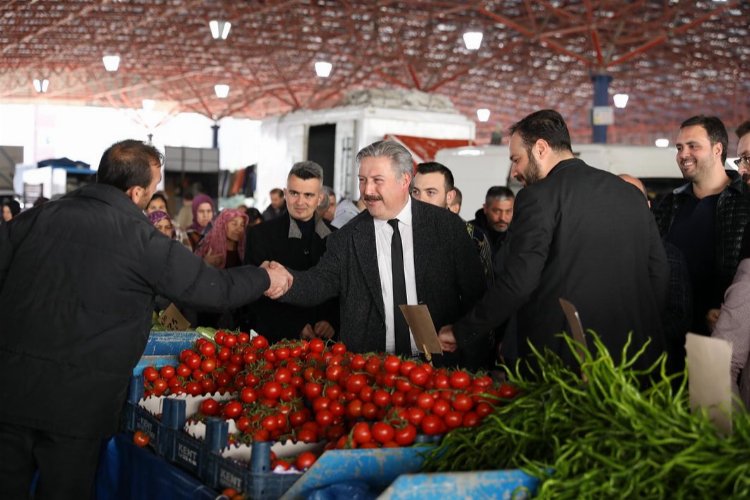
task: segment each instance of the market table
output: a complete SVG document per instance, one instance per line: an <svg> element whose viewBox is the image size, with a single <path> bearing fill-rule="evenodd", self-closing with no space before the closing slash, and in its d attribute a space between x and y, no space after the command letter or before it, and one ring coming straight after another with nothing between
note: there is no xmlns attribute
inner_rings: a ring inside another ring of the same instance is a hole
<svg viewBox="0 0 750 500"><path fill-rule="evenodd" d="M193 499L215 499L219 494L206 486L193 476L173 465L146 448L139 448L132 443L130 434L118 434L109 440L102 455L96 481L96 494L98 499L106 500L111 499L151 499L170 500Z"/></svg>

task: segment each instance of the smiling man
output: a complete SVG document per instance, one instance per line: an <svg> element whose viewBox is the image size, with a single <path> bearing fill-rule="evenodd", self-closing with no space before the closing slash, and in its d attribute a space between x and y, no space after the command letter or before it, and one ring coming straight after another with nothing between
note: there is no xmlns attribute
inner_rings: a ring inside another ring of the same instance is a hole
<svg viewBox="0 0 750 500"><path fill-rule="evenodd" d="M286 203L286 212L279 217L249 228L247 234L245 263L259 265L266 261L276 261L289 268L297 270L305 270L315 265L326 250L326 240L334 228L317 213L317 209L325 195L323 191L323 168L313 161L296 162L289 173L283 199ZM301 307L277 302L264 298L251 306L247 324L242 326L255 329L273 342L285 339L320 337L332 339L338 326L338 302L334 299L314 307Z"/></svg>
<svg viewBox="0 0 750 500"><path fill-rule="evenodd" d="M359 190L366 209L328 238L327 251L316 266L305 272L295 273L294 287L281 301L309 307L332 297L339 297L341 323L340 338L352 352L385 351L407 356L417 355L422 349L414 343L399 307L404 304L427 304L436 329L457 319L469 309L485 290L485 281L479 259L462 220L448 210L421 202L410 197L413 162L411 155L403 146L391 141L380 141L363 148L357 155ZM487 328L473 343L464 345L459 355L438 362L453 364L459 363L470 368L488 368L491 362L492 341Z"/></svg>
<svg viewBox="0 0 750 500"><path fill-rule="evenodd" d="M559 302L562 297L577 306L584 328L595 330L615 358L619 357L631 331L636 349L649 337L653 341L641 360L644 365L652 361L664 349L659 315L665 299L668 277L666 257L652 216L639 191L610 173L591 167L573 156L567 125L555 110L542 110L528 116L511 127L510 156L513 176L526 186L517 194L515 215L496 263L495 282L471 312L453 325L441 329L439 336L445 350L460 348L478 333L499 326L516 313L519 357L529 356L529 342L539 349L549 348L573 365L572 355L558 334L569 329Z"/></svg>
<svg viewBox="0 0 750 500"><path fill-rule="evenodd" d="M726 290L733 280L739 261L741 245L745 228L750 220L750 199L745 195L741 177L736 171L724 169L727 155L728 135L722 121L715 117L699 115L682 122L676 142L676 162L684 177L688 182L665 197L653 210L661 235L682 252L686 260L693 292L693 314L690 331L708 335L715 320L715 314L709 312L719 308Z"/></svg>

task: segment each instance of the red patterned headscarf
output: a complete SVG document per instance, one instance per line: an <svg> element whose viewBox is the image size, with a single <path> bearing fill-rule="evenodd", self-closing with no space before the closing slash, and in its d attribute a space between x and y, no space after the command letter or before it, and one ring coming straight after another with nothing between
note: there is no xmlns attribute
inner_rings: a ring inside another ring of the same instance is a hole
<svg viewBox="0 0 750 500"><path fill-rule="evenodd" d="M213 222L212 228L204 237L195 252L199 256L203 257L209 253L221 256L221 261L218 267L222 269L226 266L225 258L227 250L227 224L232 220L238 217L244 219L246 226L248 221L248 217L242 210L234 209L224 209ZM245 249L245 233L243 232L239 239L237 246L237 250L241 259L244 259Z"/></svg>

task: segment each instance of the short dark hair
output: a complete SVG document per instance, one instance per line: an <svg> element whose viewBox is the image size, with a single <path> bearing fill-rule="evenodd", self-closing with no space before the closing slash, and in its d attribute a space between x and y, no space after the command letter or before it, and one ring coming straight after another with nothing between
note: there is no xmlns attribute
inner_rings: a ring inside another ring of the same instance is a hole
<svg viewBox="0 0 750 500"><path fill-rule="evenodd" d="M740 138L749 133L750 133L750 120L746 120L737 127L736 132L737 137Z"/></svg>
<svg viewBox="0 0 750 500"><path fill-rule="evenodd" d="M168 202L166 196L163 192L158 191L153 194L151 199L149 202L149 204L156 199L160 199L166 204L164 205L168 205Z"/></svg>
<svg viewBox="0 0 750 500"><path fill-rule="evenodd" d="M283 198L284 197L284 193L282 189L278 188L273 188L275 189L271 189L269 193L270 195L274 195L275 194Z"/></svg>
<svg viewBox="0 0 750 500"><path fill-rule="evenodd" d="M141 141L129 139L115 143L103 153L96 175L96 182L113 186L125 192L132 187L136 186L148 188L153 179L151 168L152 163L162 164L163 156L154 146Z"/></svg>
<svg viewBox="0 0 750 500"><path fill-rule="evenodd" d="M718 143L722 144L722 165L726 162L728 146L728 134L726 128L723 123L718 117L714 116L696 115L684 121L680 126L681 129L691 126L700 126L705 129L712 145Z"/></svg>
<svg viewBox="0 0 750 500"><path fill-rule="evenodd" d="M314 161L304 161L302 162L298 162L293 165L289 173L289 177L293 175L303 180L316 179L320 180L322 184L324 173L322 167Z"/></svg>
<svg viewBox="0 0 750 500"><path fill-rule="evenodd" d="M514 199L515 196L512 190L504 186L492 186L487 191L485 199L485 203L489 203L495 200Z"/></svg>
<svg viewBox="0 0 750 500"><path fill-rule="evenodd" d="M450 169L441 163L435 162L425 162L417 165L416 173L419 174L439 173L443 175L445 184L445 191L447 192L454 189L454 178Z"/></svg>
<svg viewBox="0 0 750 500"><path fill-rule="evenodd" d="M532 113L510 127L509 131L511 136L518 132L527 150L530 150L537 140L542 139L546 141L554 151L565 151L572 152L571 140L567 126L563 118L556 110L546 109Z"/></svg>

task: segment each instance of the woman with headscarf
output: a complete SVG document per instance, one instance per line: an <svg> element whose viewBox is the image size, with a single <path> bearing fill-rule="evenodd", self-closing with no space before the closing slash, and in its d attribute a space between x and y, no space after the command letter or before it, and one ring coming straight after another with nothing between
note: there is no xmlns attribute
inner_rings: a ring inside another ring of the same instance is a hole
<svg viewBox="0 0 750 500"><path fill-rule="evenodd" d="M234 209L224 209L213 223L212 227L204 237L195 253L203 258L209 264L222 269L240 266L245 252L245 231L248 221L248 217L242 210Z"/></svg>
<svg viewBox="0 0 750 500"><path fill-rule="evenodd" d="M204 194L199 194L194 197L192 205L193 223L187 229L187 235L194 250L198 247L198 244L203 237L213 218L216 211L213 200L208 196Z"/></svg>
<svg viewBox="0 0 750 500"><path fill-rule="evenodd" d="M6 223L11 220L20 213L21 209L20 205L17 201L12 199L8 199L2 203L2 220Z"/></svg>
<svg viewBox="0 0 750 500"><path fill-rule="evenodd" d="M171 239L175 239L176 233L174 225L168 213L159 210L148 213L148 217L153 226L162 233Z"/></svg>

